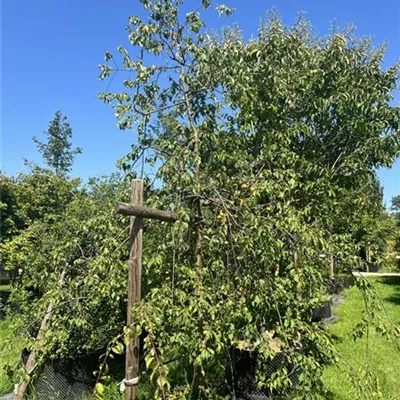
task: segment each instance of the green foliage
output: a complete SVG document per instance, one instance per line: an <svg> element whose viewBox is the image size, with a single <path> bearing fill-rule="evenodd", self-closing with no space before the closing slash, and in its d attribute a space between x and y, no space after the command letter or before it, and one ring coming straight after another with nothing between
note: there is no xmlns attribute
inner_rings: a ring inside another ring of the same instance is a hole
<svg viewBox="0 0 400 400"><path fill-rule="evenodd" d="M243 41L238 30L225 30L220 38L205 34L199 12L187 14L184 23L179 19L179 1L166 0L162 2L141 1L148 13L148 21L130 16L128 29L132 50L118 47L121 63L110 53L105 54L107 64L100 66L102 80L122 70L126 72L125 91L118 93L102 92L99 98L113 105L121 129L136 127L137 139L124 163L131 166L141 160L154 169L161 189L147 198L148 205L171 209L181 215L181 221L162 233L146 234L144 265L146 288L143 300L131 311L150 340L144 349L147 368L158 383L154 398L218 398L218 386L225 378L227 349L247 344L259 354L259 385L272 389L291 385L285 372L293 362L302 370L302 379L292 398L309 398L321 388L321 366L333 356L329 333L311 321L311 310L325 298L323 280L329 268L319 254L335 254L346 272L359 268L363 262L358 256L363 243L356 239L360 214L371 221L377 208L374 196L364 196L374 177L375 167L390 166L399 153L398 129L400 109L391 105L392 93L397 84L398 66L382 70L383 50L374 50L368 40L359 40L351 32L335 33L324 40L313 37L307 22L302 19L289 29L274 15L260 26L258 37L248 43ZM269 379L261 369L278 352L284 352L287 365ZM231 12L219 6L219 14ZM358 331L366 332L364 324Z"/></svg>
<svg viewBox="0 0 400 400"><path fill-rule="evenodd" d="M91 353L105 348L110 339L118 333L123 325L126 315L125 303L126 299L127 271L126 260L128 252L128 227L126 223L112 214L116 200L126 200L127 187L117 175L112 177L91 179L89 183L73 193L64 207L54 207L51 212L33 221L14 238L2 244L1 252L2 262L8 269L15 268L22 268L22 275L14 284L10 301L19 307L19 312L13 315L13 326L18 343L26 338L28 349L34 344L38 329L50 303L54 307L44 339L40 342L39 363L45 358L56 358ZM65 177L48 173L58 182L60 192L72 182ZM65 276L60 283L60 275Z"/></svg>
<svg viewBox="0 0 400 400"><path fill-rule="evenodd" d="M155 180L146 179L146 205L177 212L181 219L173 225L146 220L143 262L142 300L132 309L135 325L125 329L128 243L128 221L112 215L116 200L128 200L128 186L117 176L93 179L84 187L66 176L77 150L71 150L71 129L59 112L49 127L47 144L37 143L53 173L36 167L6 182L9 199L1 204L7 215L8 238L1 246L1 261L10 269L22 268L22 276L14 286L12 301L18 304L21 312L15 318L15 330L33 344L40 321L51 302L54 310L40 348L40 356L49 358L87 353L108 347L98 372L96 398L110 398L112 380L107 359L121 353L134 332L143 334L143 369L145 376L139 387L145 398L184 399L189 398L222 399L220 389L228 374L227 355L232 347L258 352L257 382L264 388L289 392L292 399L313 398L323 392L322 367L335 357L335 348L328 330L311 320L312 310L326 299L325 279L329 266L322 254L335 256L346 273L364 266L359 251L369 245L378 257L387 227L381 204L381 193L373 171L380 166L390 166L399 152L398 126L400 110L390 102L397 84L398 68L381 69L382 51L347 31L322 39L313 37L307 21L301 19L289 29L274 15L260 25L258 37L246 43L237 29L226 29L219 37L206 34L201 12L212 4L203 0L198 10L181 15L181 0L140 1L148 14L147 22L136 16L129 17L128 35L133 50L118 47L119 58L107 51L100 73L101 80L123 72L123 93L101 93L100 98L113 106L121 129L135 128L137 136L131 152L118 163L129 176L134 175L140 161L140 170L155 174ZM357 340L373 326L385 337L397 336L398 329L377 317L379 302L371 285L358 282L366 307L353 334ZM270 377L264 368L278 353L283 356L282 368ZM293 363L302 372L299 385L294 389L287 373ZM365 370L365 387L354 386L359 391L376 387L375 379ZM229 15L233 9L218 4L217 13Z"/></svg>
<svg viewBox="0 0 400 400"><path fill-rule="evenodd" d="M21 341L16 344L12 339L13 337L12 322L11 318L5 318L0 321L0 395L7 394L12 392L14 385L13 381L7 373L8 369L7 366L11 365L14 367L18 365L21 349L22 351L23 342Z"/></svg>
<svg viewBox="0 0 400 400"><path fill-rule="evenodd" d="M18 208L16 195L15 188L15 183L13 179L1 174L0 177L0 214L1 218L0 233L1 243L11 238L24 226L24 222L22 218L18 215Z"/></svg>
<svg viewBox="0 0 400 400"><path fill-rule="evenodd" d="M24 240L33 234L33 228L27 229L33 225L39 226L43 223L52 224L64 210L78 192L79 179L70 179L62 175L57 175L48 170L37 167L33 167L28 173L21 173L14 177L2 176L1 181L2 197L1 201L2 213L1 229L2 233L2 243L0 261L10 270L15 271L20 268L25 269L29 262L25 264L27 255L23 256Z"/></svg>
<svg viewBox="0 0 400 400"><path fill-rule="evenodd" d="M400 256L400 195L392 197L392 202L391 211L393 212L396 225L396 228L394 236L394 244L393 248L396 253L396 255ZM400 268L400 259L397 259L397 267Z"/></svg>
<svg viewBox="0 0 400 400"><path fill-rule="evenodd" d="M80 183L79 179L69 179L64 176L56 175L48 170L35 167L28 173L21 173L14 177L1 176L1 229L0 262L8 270L13 281L18 278L18 270L26 270L29 265L29 251L26 246L27 242L35 240L35 226L39 226L43 223L52 224L77 193L77 188ZM35 248L35 252L40 252L40 248Z"/></svg>
<svg viewBox="0 0 400 400"><path fill-rule="evenodd" d="M395 247L398 252L400 252L400 195L392 197L392 203L391 210L394 214L394 217L396 221L397 229L396 241L396 245ZM400 261L399 264L400 266Z"/></svg>
<svg viewBox="0 0 400 400"><path fill-rule="evenodd" d="M400 221L400 195L399 195L392 197L392 203L391 210L394 211L396 218L398 218Z"/></svg>
<svg viewBox="0 0 400 400"><path fill-rule="evenodd" d="M376 177L367 181L361 189L360 197L362 196L363 202L363 206L357 214L357 218L354 218L352 225L353 235L356 241L365 252L367 249L371 260L380 264L385 263L383 256L388 249L388 243L395 235L395 221L386 211L383 204L383 191ZM354 199L354 195L351 191L351 195ZM339 216L337 221L341 221Z"/></svg>
<svg viewBox="0 0 400 400"><path fill-rule="evenodd" d="M14 190L20 218L24 221L26 227L34 222L52 218L62 213L77 193L80 183L80 179L71 179L61 175L58 175L46 169L35 166L27 173L21 173L14 178Z"/></svg>
<svg viewBox="0 0 400 400"><path fill-rule="evenodd" d="M47 137L47 143L41 142L38 138L34 137L33 140L37 144L39 151L42 155L46 164L58 174L64 174L70 171L75 157L75 155L83 153L81 148L72 149L72 144L70 140L72 137L72 129L67 121L67 117L62 115L61 111L56 111L54 118L50 123L48 129L45 133Z"/></svg>

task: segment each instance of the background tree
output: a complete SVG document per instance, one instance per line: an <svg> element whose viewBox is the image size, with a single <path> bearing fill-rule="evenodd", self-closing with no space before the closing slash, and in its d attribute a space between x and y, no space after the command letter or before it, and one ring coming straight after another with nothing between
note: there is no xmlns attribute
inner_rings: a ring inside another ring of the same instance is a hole
<svg viewBox="0 0 400 400"><path fill-rule="evenodd" d="M394 196L391 201L391 211L394 212L395 217L399 222L399 227L400 225L400 195L396 195L398 196Z"/></svg>
<svg viewBox="0 0 400 400"><path fill-rule="evenodd" d="M82 152L81 148L72 149L72 144L70 140L72 137L72 130L69 123L67 121L67 117L62 115L61 111L56 111L54 118L50 123L48 129L45 133L47 137L47 142L45 143L41 142L38 138L34 137L33 140L37 144L39 151L42 155L46 164L58 174L64 174L70 171L75 157L78 154Z"/></svg>
<svg viewBox="0 0 400 400"><path fill-rule="evenodd" d="M396 226L396 230L394 244L394 249L396 253L396 255L400 256L400 195L399 195L392 197L392 201L391 210L394 215ZM398 268L400 268L400 259L397 259L396 262Z"/></svg>
<svg viewBox="0 0 400 400"><path fill-rule="evenodd" d="M360 246L362 257L369 261L382 265L387 261L386 257L389 244L395 233L395 224L393 219L385 209L383 201L383 190L376 175L371 172L371 176L355 190L348 190L348 196L343 197L341 207L337 208L338 213L335 217L334 221L333 232L346 232L352 234L352 240L356 242Z"/></svg>
<svg viewBox="0 0 400 400"><path fill-rule="evenodd" d="M20 218L22 218L26 228L35 221L40 222L49 219L56 219L73 199L78 192L78 187L82 181L78 178L71 179L63 174L56 174L49 170L34 165L29 172L19 174L13 178L14 184L14 190L19 211Z"/></svg>

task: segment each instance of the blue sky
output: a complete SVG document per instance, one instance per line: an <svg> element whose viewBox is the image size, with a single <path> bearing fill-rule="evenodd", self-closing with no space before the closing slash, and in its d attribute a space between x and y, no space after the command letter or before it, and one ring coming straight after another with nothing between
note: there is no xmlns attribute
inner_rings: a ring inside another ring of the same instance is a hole
<svg viewBox="0 0 400 400"><path fill-rule="evenodd" d="M1 37L2 101L1 169L8 174L14 174L23 169L23 157L35 162L41 162L31 136L41 136L58 108L67 115L73 129L75 144L85 150L76 160L72 175L85 177L106 174L114 170L115 161L128 152L134 137L134 132L118 131L113 110L97 99L97 94L106 88L105 84L99 81L97 65L102 63L105 50L114 50L118 44L126 44L126 33L127 17L142 11L138 0L34 0L3 0L2 5ZM376 44L387 42L389 46L385 62L386 66L400 60L400 2L396 0L375 1L369 0L338 0L334 1L308 0L225 0L226 4L235 7L237 11L229 20L211 17L208 25L216 29L225 23L238 22L246 37L255 34L261 17L271 8L278 10L286 23L293 23L299 11L305 11L316 32L322 35L327 33L333 20L342 26L350 22L355 23L358 35L372 35ZM400 161L389 171L378 171L385 190L386 203L394 195L400 193ZM186 6L196 7L200 0L186 0ZM400 103L398 94L395 102Z"/></svg>

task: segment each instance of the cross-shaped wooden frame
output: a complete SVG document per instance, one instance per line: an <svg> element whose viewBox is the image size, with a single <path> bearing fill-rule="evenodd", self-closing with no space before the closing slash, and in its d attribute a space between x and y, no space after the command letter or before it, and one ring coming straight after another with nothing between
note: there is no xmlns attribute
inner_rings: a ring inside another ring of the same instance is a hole
<svg viewBox="0 0 400 400"><path fill-rule="evenodd" d="M143 224L143 218L148 218L168 222L175 222L180 218L177 214L165 211L148 208L143 206L143 180L137 179L133 179L131 185L131 204L118 202L115 209L115 213L131 217L130 226L130 245L129 264L128 287L127 316L127 326L131 326L133 322L131 312L132 306L141 299L142 248ZM126 351L125 380L125 400L136 400L138 396L139 355L139 338L135 334L130 341Z"/></svg>

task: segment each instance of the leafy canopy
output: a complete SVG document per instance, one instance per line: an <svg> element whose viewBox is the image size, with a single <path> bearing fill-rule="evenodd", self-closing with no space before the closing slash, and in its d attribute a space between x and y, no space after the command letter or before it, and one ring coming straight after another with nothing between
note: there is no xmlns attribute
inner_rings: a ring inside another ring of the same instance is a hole
<svg viewBox="0 0 400 400"><path fill-rule="evenodd" d="M379 217L382 205L374 174L376 166L390 166L399 152L399 108L392 104L392 94L397 85L398 68L381 69L383 52L349 31L335 32L327 38L314 38L307 21L301 19L289 29L274 14L260 25L257 38L245 42L238 29L225 29L219 36L206 34L201 12L212 4L205 0L195 12L182 13L181 0L141 1L149 18L130 17L128 31L131 48L118 47L119 58L107 52L105 65L100 66L102 80L122 73L123 92L104 92L99 97L114 107L121 129L134 128L137 136L130 153L119 163L129 173L136 170L156 174L146 181L146 205L176 211L182 219L172 226L146 220L143 267L143 299L132 311L139 332L145 333L143 353L146 372L140 387L144 397L177 399L192 398L221 399L232 375L226 356L233 347L257 352L257 382L270 394L311 399L324 391L321 378L323 365L335 359L336 350L328 331L311 320L312 310L327 299L325 281L330 265L320 254L335 255L345 273L364 267L360 252L364 245L377 242L370 228ZM57 174L37 170L22 179L21 200L26 229L3 244L1 255L8 267L21 267L24 272L13 299L21 305L20 326L30 326L24 333L31 339L38 329L26 321L38 321L52 300L55 311L41 348L44 356L74 355L100 349L110 340L112 352L120 354L123 343L132 333L132 327L118 335L124 325L128 246L127 222L112 215L114 201L127 199L127 187L117 178L93 180L81 190L65 177L69 163L49 164ZM365 297L366 309L355 328L355 339L363 335L372 325L389 338L399 331L379 314L380 305L366 281L357 282ZM359 376L349 371L357 398L368 398L379 395L369 373ZM265 368L275 356L282 360L280 369L271 375ZM303 372L295 388L289 374L294 364ZM230 8L220 4L216 9L220 15L232 13ZM64 282L60 285L59 275L66 270ZM58 125L65 128L64 119L58 116ZM110 379L104 372L104 384ZM63 137L69 139L67 127Z"/></svg>
<svg viewBox="0 0 400 400"><path fill-rule="evenodd" d="M166 231L155 252L151 244L153 239L147 235L143 270L149 285L142 302L131 311L148 335L144 347L146 365L157 384L154 396L165 398L218 398L220 385L229 374L225 357L230 348L249 348L258 353L258 384L273 393L285 394L292 384L287 373L294 362L303 373L293 398L311 398L321 386L321 366L333 358L334 348L327 331L311 322L311 310L325 298L324 279L329 268L320 253L335 255L346 272L362 267L363 260L358 257L362 243L356 239L359 215L374 216L375 203L373 196L364 197L364 189L374 181L375 167L391 165L399 153L399 129L400 109L391 103L398 78L398 66L382 69L383 49L374 49L368 39L359 39L351 31L335 32L327 38L315 38L306 20L301 19L292 27L286 27L274 14L261 24L257 37L249 42L244 41L238 29L226 29L221 36L206 35L200 9L183 15L180 1L142 1L149 19L130 16L128 30L131 48L118 47L119 58L106 52L106 64L100 66L102 80L121 73L124 91L100 93L100 98L113 106L121 129L134 128L137 136L131 152L120 163L128 170L140 160L155 174L161 189L148 198L148 203L162 205L180 213L182 220ZM361 335L375 322L385 332L397 332L386 327L376 313L380 306L367 307L356 331ZM263 369L279 353L284 361L281 369L271 376ZM360 396L370 396L374 389L370 381L358 386ZM229 14L231 9L220 5L218 12ZM370 306L374 299L366 295L366 304ZM203 8L208 8L211 2L202 2Z"/></svg>
<svg viewBox="0 0 400 400"><path fill-rule="evenodd" d="M394 211L396 218L400 220L400 195L399 195L392 197L392 203L391 210Z"/></svg>

